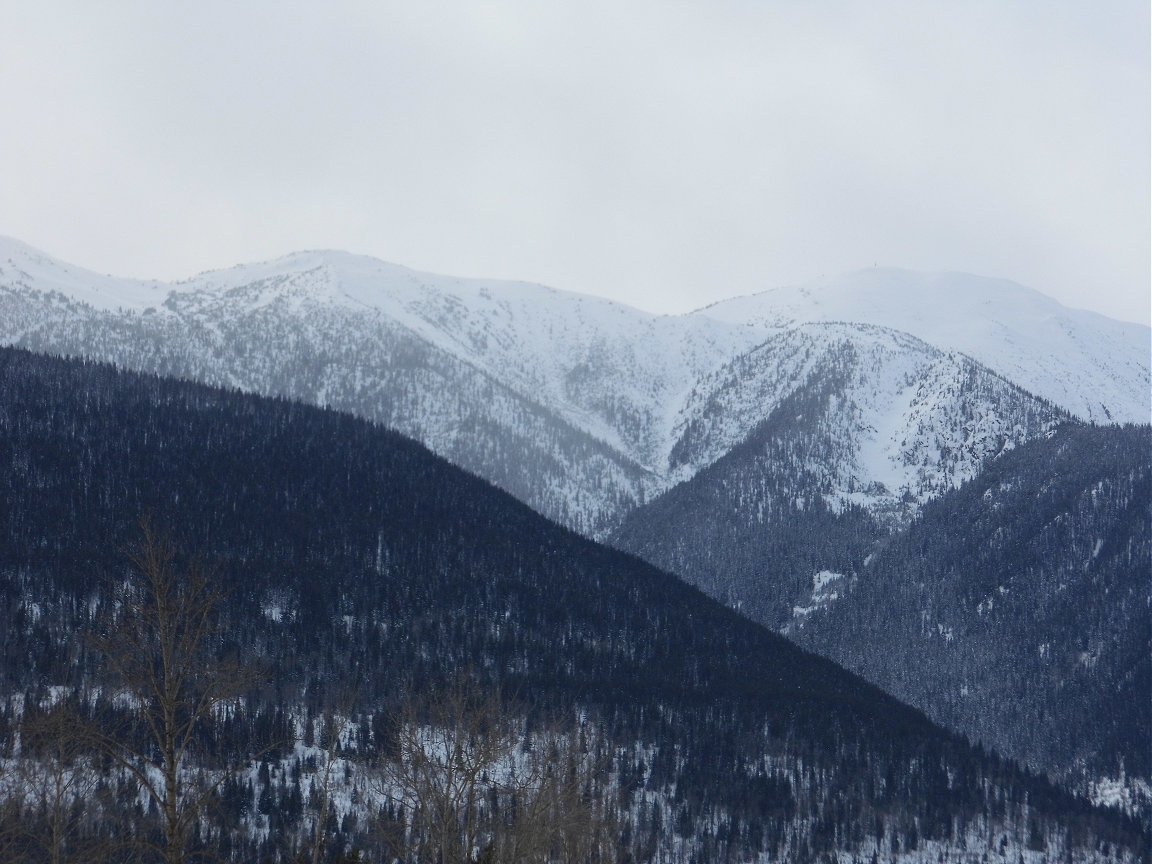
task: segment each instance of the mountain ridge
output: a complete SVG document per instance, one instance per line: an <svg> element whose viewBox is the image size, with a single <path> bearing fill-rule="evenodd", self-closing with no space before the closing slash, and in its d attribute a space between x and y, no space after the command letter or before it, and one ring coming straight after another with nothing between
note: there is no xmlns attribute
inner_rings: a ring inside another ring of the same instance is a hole
<svg viewBox="0 0 1152 864"><path fill-rule="evenodd" d="M760 327L773 328L817 321L847 320L880 325L907 332L943 350L958 350L1086 420L1098 422L1147 422L1152 407L1148 373L1149 327L1113 319L1094 312L1069 308L1040 292L1012 281L947 271L920 273L892 268L873 268L801 285L771 289L761 293L714 303L695 313L720 320L753 322ZM1084 377L1082 364L1064 363L1069 355L1078 355L1109 372L1104 379ZM1081 373L1066 377L1045 373L1048 367ZM1109 351L1092 351L1090 343L1109 344ZM975 301L956 302L963 294L975 294ZM1115 381L1121 380L1131 385L1124 394Z"/></svg>
<svg viewBox="0 0 1152 864"><path fill-rule="evenodd" d="M689 461L685 430L703 428L699 392L711 379L771 342L786 345L798 328L833 339L842 327L808 310L791 328L765 317L764 298L786 292L810 298L814 289L785 289L728 301L682 316L657 316L604 299L523 283L440 277L349 253L327 251L294 253L266 263L215 270L173 284L115 279L69 267L17 241L0 242L0 343L115 362L124 366L327 405L392 425L518 495L546 514L592 536L606 536L630 510L691 475L751 431L751 421L735 424ZM1065 397L1065 407L1084 420L1140 414L1134 405L1147 397L1147 365L1117 370L1107 350L1052 363L1052 376L1094 395L1094 404ZM538 483L513 477L517 469L469 454L459 438L470 425L488 437L479 449L507 451L507 439L531 450L530 463L554 465ZM1028 391L1051 398L1019 364L973 352L933 346L944 355L963 353ZM901 288L881 292L884 307L920 277L898 270L852 276L867 281L904 280ZM602 467L576 469L571 448L601 450ZM440 390L457 394L439 407L420 395ZM887 326L931 346L923 336L881 323L857 321L856 326ZM777 402L800 381L783 381L773 397ZM901 419L873 417L895 434ZM1114 349L1134 341L1126 336L1100 342ZM1043 298L1044 315L1064 307ZM736 314L732 310L750 303L761 311ZM1016 286L1029 303L1042 295ZM1012 284L976 279L978 286ZM1112 321L1122 335L1136 331ZM884 475L885 463L866 459Z"/></svg>
<svg viewBox="0 0 1152 864"><path fill-rule="evenodd" d="M1043 293L1011 281L947 271L921 273L894 268L872 268L797 286L787 286L716 302L686 314L658 315L611 300L522 281L440 276L340 250L311 250L291 253L268 261L211 270L177 281L116 279L69 265L13 238L0 238L0 260L34 259L43 266L76 274L75 283L94 280L147 289L146 299L126 296L123 305L140 308L161 289L172 293L215 292L321 266L333 273L336 261L347 265L355 278L373 270L387 290L378 297L370 297L362 280L337 279L341 293L358 304L396 315L397 306L412 305L412 296L390 303L392 293L413 287L461 297L485 297L494 290L506 300L546 296L564 303L594 305L645 323L704 319L733 326L723 335L731 339L731 329L750 328L763 335L795 323L833 322L873 324L908 333L942 350L958 350L1086 420L1143 422L1148 419L1148 391L1127 393L1115 406L1101 403L1106 411L1057 397L1019 376L1020 368L1003 368L973 334L964 330L965 321L977 321L980 329L999 324L1002 335L1020 340L1025 325L1090 326L1094 336L1107 327L1121 334L1120 345L1111 344L1112 354L1119 348L1128 354L1134 341L1146 349L1152 329L1147 326L1108 318L1098 313L1066 307ZM1148 384L1147 357L1143 357L1143 369L1123 369ZM1001 319L1009 306L1019 320L1005 324ZM1032 349L1051 337L1048 331L1027 344ZM956 299L971 292L979 295L977 304ZM80 295L73 298L92 303L92 298ZM1091 358L1097 362L1106 355L1103 351ZM432 330L426 329L420 334L430 338ZM351 283L359 296L346 290Z"/></svg>

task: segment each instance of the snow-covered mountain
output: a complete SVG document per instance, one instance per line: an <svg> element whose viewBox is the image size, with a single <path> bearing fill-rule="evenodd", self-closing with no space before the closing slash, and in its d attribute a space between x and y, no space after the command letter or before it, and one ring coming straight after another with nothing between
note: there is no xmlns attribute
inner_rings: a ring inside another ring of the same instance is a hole
<svg viewBox="0 0 1152 864"><path fill-rule="evenodd" d="M886 268L874 268L801 286L787 287L720 302L694 314L768 331L813 322L848 322L878 325L908 333L942 350L964 353L1030 392L1052 401L1082 419L1100 423L1148 422L1152 411L1149 371L1150 331L1148 326L1113 320L1092 312L1070 309L1038 292L1014 282L956 273L922 273Z"/></svg>
<svg viewBox="0 0 1152 864"><path fill-rule="evenodd" d="M684 578L775 629L787 630L797 612L812 605L815 577L822 572L850 574L890 531L907 525L925 503L979 475L992 460L1030 440L1046 437L1071 415L1011 384L963 355L946 354L906 334L867 325L811 324L790 329L742 356L705 382L673 462L688 466L684 480L626 516L610 542Z"/></svg>
<svg viewBox="0 0 1152 864"><path fill-rule="evenodd" d="M301 252L267 263L232 267L171 284L104 277L55 260L17 241L0 239L0 343L112 361L122 366L331 406L392 426L523 499L546 515L592 536L605 536L634 508L720 459L787 398L810 383L811 372L832 347L851 343L859 358L852 389L834 414L844 433L830 475L829 500L891 509L895 500L914 504L978 472L992 441L1015 441L1020 420L998 398L960 404L948 394L978 365L1084 419L1147 420L1149 399L1148 328L1070 310L1022 286L961 275L933 276L880 269L814 285L731 300L684 316L656 316L613 302L530 284L439 277L343 252Z"/></svg>
<svg viewBox="0 0 1152 864"><path fill-rule="evenodd" d="M122 367L326 406L395 428L566 526L626 549L688 579L753 618L829 654L836 646L814 644L815 622L830 608L886 620L884 607L849 608L869 595L850 592L885 545L915 529L914 517L1028 442L1045 439L1071 420L1148 422L1150 328L1070 310L1027 288L977 277L877 270L721 303L683 316L655 316L620 304L530 284L439 277L343 252L305 252L166 284L95 275L0 237L0 344L109 361ZM900 661L850 646L835 656L861 670ZM893 634L938 659L915 625ZM930 595L907 619L932 610ZM1083 630L1070 612L1066 632Z"/></svg>
<svg viewBox="0 0 1152 864"><path fill-rule="evenodd" d="M549 516L586 533L602 532L616 513L632 507L660 482L636 455L645 444L627 445L656 424L645 414L661 403L659 394L626 393L616 386L608 399L590 390L597 376L619 375L624 359L607 357L605 346L619 343L621 352L633 352L631 345L604 333L620 317L619 329L640 330L651 316L605 302L552 291L539 286L446 279L342 253L300 253L268 264L231 268L170 286L107 279L62 264L11 242L0 255L0 340L38 350L109 360L127 368L175 376L333 407L394 427L526 501ZM636 378L646 386L667 387L658 368ZM701 332L728 328L711 322Z"/></svg>
<svg viewBox="0 0 1152 864"><path fill-rule="evenodd" d="M868 324L802 324L782 331L701 380L682 413L671 461L672 473L687 479L731 452L782 410L788 399L798 393L819 397L798 404L795 417L788 417L796 475L806 474L813 486L795 488L793 497L818 494L836 510L853 504L880 513L911 515L923 502L976 476L989 459L1070 419L1062 409L1034 397L964 355L939 350L904 333ZM783 455L769 469L778 472Z"/></svg>

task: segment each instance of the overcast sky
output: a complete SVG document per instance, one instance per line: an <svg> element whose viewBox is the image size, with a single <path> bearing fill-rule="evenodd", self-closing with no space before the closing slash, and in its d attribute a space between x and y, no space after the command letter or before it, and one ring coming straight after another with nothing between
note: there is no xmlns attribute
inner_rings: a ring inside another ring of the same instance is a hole
<svg viewBox="0 0 1152 864"><path fill-rule="evenodd" d="M0 230L72 263L119 275L170 279L308 248L343 248L438 273L523 279L614 298L657 312L683 312L714 300L876 264L1011 277L1075 306L1147 323L1150 316L1150 29L1148 0L1013 0L825 2L774 0L581 0L242 2L0 0Z"/></svg>

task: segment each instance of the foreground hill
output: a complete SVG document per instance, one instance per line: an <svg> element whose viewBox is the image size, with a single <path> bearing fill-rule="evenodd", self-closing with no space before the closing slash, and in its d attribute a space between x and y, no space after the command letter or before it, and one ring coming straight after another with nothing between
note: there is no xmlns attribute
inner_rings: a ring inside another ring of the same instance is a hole
<svg viewBox="0 0 1152 864"><path fill-rule="evenodd" d="M228 649L264 669L264 682L203 736L254 761L204 842L226 843L237 859L291 852L299 831L297 798L311 744L302 738L281 757L257 756L255 728L331 709L339 681L356 680L355 736L340 746L348 794L332 798L332 848L371 847L375 803L355 781L386 755L373 730L379 714L400 697L469 666L481 680L519 693L531 710L565 713L580 707L590 738L608 749L619 845L638 857L704 861L770 859L813 860L824 853L906 860L977 860L989 853L1030 859L1141 860L1148 841L1130 820L1097 809L963 742L861 679L742 618L665 573L566 531L395 433L331 412L115 371L110 367L0 351L0 641L7 706L0 720L10 749L23 710L66 695L75 683L100 684L104 671L78 637L118 601L115 589L126 567L121 551L142 512L171 524L187 546L222 561L231 597L227 616Z"/></svg>

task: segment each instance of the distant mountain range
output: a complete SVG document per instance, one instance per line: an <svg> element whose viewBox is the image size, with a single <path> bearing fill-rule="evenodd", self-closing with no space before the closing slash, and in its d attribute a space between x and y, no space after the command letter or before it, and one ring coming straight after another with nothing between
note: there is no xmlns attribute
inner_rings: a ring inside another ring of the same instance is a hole
<svg viewBox="0 0 1152 864"><path fill-rule="evenodd" d="M167 284L93 275L8 239L0 242L0 344L112 362L124 368L290 398L347 412L396 429L567 527L622 548L687 579L729 605L881 683L942 721L1072 783L1118 776L1118 760L1147 741L1147 719L1130 716L1139 701L1120 706L1117 732L1102 733L1093 752L1063 745L1116 686L1146 688L1138 650L1147 638L1147 471L1140 437L1119 437L1091 481L1067 489L1069 534L1023 519L1001 526L988 513L997 495L1061 484L1060 442L1093 440L1069 429L1085 423L1147 423L1150 415L1149 328L1069 309L1022 285L974 276L879 269L723 302L683 316L656 316L607 301L528 284L447 278L340 252L307 252ZM1019 657L1056 658L1054 641L1103 643L1108 674L1087 674L1090 664L1023 680ZM1024 627L977 610L990 599L949 583L968 578L1046 600ZM1077 572L1109 582L1104 599L1071 580L1088 536L1108 539L1100 563ZM1123 504L1098 512L1078 505L1098 481L1125 489ZM1011 642L991 667L954 659L986 637ZM979 485L992 464L1027 466L1026 476L999 491ZM1041 558L981 557L982 543L1028 548L1046 536ZM1029 711L1049 711L1051 722L1033 724L1044 741L1025 741ZM1128 756L1126 781L1148 781L1146 760ZM1060 693L1075 679L1077 707L1061 708ZM1032 497L1011 497L1010 511L1027 512ZM907 678L922 660L931 682ZM943 530L955 544L927 542ZM1076 590L1052 595L1061 580Z"/></svg>
<svg viewBox="0 0 1152 864"><path fill-rule="evenodd" d="M1149 329L1070 309L1019 285L975 277L874 270L798 289L782 289L718 304L685 316L656 316L603 300L527 284L446 278L339 252L307 252L168 284L103 277L62 263L13 240L0 243L0 343L106 360L123 366L329 406L390 425L515 495L546 515L591 536L605 537L636 507L711 464L740 442L787 397L811 385L813 369L832 346L852 343L868 365L856 369L851 400L838 407L836 422L853 433L836 463L825 466L831 495L889 511L896 502L915 504L977 472L983 458L1030 434L1013 414L1027 398L1014 397L1011 406L926 404L947 382L990 373L1080 419L1145 422L1149 419Z"/></svg>

